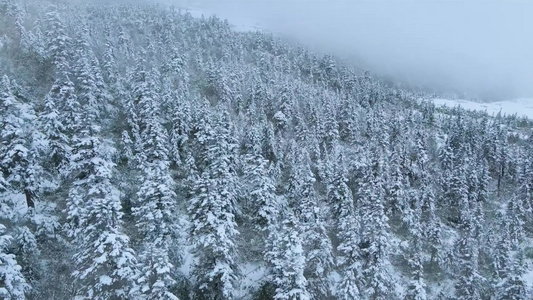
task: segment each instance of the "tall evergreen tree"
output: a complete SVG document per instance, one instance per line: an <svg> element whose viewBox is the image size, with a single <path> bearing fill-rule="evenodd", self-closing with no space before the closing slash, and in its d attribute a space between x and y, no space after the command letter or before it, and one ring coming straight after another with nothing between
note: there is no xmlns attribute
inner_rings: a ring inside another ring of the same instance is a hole
<svg viewBox="0 0 533 300"><path fill-rule="evenodd" d="M500 235L494 255L494 261L493 265L495 273L495 288L498 299L511 299L515 300L526 299L526 292L525 283L522 277L524 272L523 249L519 248L516 252L511 245L508 216L504 215L502 224L500 226Z"/></svg>
<svg viewBox="0 0 533 300"><path fill-rule="evenodd" d="M304 275L305 263L305 256L297 218L289 212L289 215L282 217L282 223L278 226L277 230L271 231L268 239L270 247L269 251L265 255L265 259L271 266L272 270L269 277L276 287L274 297L275 300L310 300L311 296L307 289L308 283Z"/></svg>
<svg viewBox="0 0 533 300"><path fill-rule="evenodd" d="M459 210L460 214L459 223L460 236L455 247L458 270L456 285L456 295L457 299L481 299L482 283L484 279L479 272L479 246L477 242L478 235L475 224L475 212L472 206L472 200L477 202L477 198L473 199L469 195L468 187L460 186L467 183L459 179L455 182L457 191ZM471 167L469 159L465 159L461 168ZM462 172L467 172L462 170L460 179L466 180L465 176Z"/></svg>
<svg viewBox="0 0 533 300"><path fill-rule="evenodd" d="M72 44L71 38L67 35L64 23L60 15L59 8L56 6L50 5L45 16L46 31L45 29L46 44L45 47L47 55L52 59L57 75L64 74L68 74L70 71L69 62L69 58L71 54L69 51Z"/></svg>
<svg viewBox="0 0 533 300"><path fill-rule="evenodd" d="M6 227L0 223L0 296L4 299L9 300L26 299L25 294L30 288L23 275L21 266L17 262L14 254L10 254L8 250L12 237L6 233Z"/></svg>
<svg viewBox="0 0 533 300"><path fill-rule="evenodd" d="M407 252L407 258L411 275L405 298L407 300L423 300L427 299L426 286L424 271L423 248L423 232L422 225L420 221L421 209L419 201L414 207L413 220L411 221L409 230L412 237Z"/></svg>
<svg viewBox="0 0 533 300"><path fill-rule="evenodd" d="M0 149L0 160L2 180L4 186L9 185L13 191L24 192L27 186L27 175L30 161L28 145L25 135L25 121L22 117L23 113L23 106L17 99L13 93L10 80L7 76L3 76L0 88L0 123L2 127L0 134L0 142L2 146Z"/></svg>
<svg viewBox="0 0 533 300"><path fill-rule="evenodd" d="M56 170L55 173L62 173L66 170L70 160L71 144L71 139L73 134L77 128L80 120L79 111L80 113L79 104L74 89L74 85L67 76L62 75L56 81L46 96L44 102L44 111L40 116L41 126L44 128L43 133L47 143L50 160L48 164L51 168Z"/></svg>
<svg viewBox="0 0 533 300"><path fill-rule="evenodd" d="M322 203L320 203L314 187L316 179L309 167L309 157L306 151L296 152L299 157L297 165L293 166L295 170L289 183L290 187L289 191L292 204L299 213L299 217L302 228L302 237L304 241L304 248L306 252L306 266L305 275L310 284L309 291L317 298L323 298L328 296L331 292L331 284L328 277L334 265L332 251L332 246L327 231L325 221L325 209Z"/></svg>
<svg viewBox="0 0 533 300"><path fill-rule="evenodd" d="M114 164L109 160L114 151L101 137L100 127L94 123L98 116L95 102L88 101L83 107L86 112L77 127L78 128L72 139L73 143L70 169L73 182L69 195L67 206L68 219L71 226L70 234L73 238L77 249L74 259L76 266L73 276L79 283L82 292L89 297L95 299L129 299L131 290L135 287L134 282L136 262L135 254L129 246L129 237L122 232L122 209L118 191L112 183Z"/></svg>
<svg viewBox="0 0 533 300"><path fill-rule="evenodd" d="M360 246L363 257L363 273L365 277L365 294L372 299L389 299L394 297L394 293L391 288L392 281L386 269L389 265L388 255L390 247L390 234L389 230L388 219L385 214L384 205L384 164L381 152L375 149L371 154L367 154L368 162L364 168L358 192L358 205L361 215L362 229L362 233Z"/></svg>
<svg viewBox="0 0 533 300"><path fill-rule="evenodd" d="M274 183L269 174L268 162L263 158L259 135L255 135L250 140L251 146L250 153L246 154L244 158L246 165L244 170L247 186L247 191L250 203L250 213L253 217L252 223L258 227L259 231L263 231L272 230L271 226L275 225L277 220L280 207L276 196Z"/></svg>
<svg viewBox="0 0 533 300"><path fill-rule="evenodd" d="M206 151L204 159L205 167L195 184L193 197L188 208L191 219L190 237L198 261L194 271L197 283L197 299L232 299L235 295L237 280L239 271L236 262L236 238L239 234L235 218L237 209L236 143L231 134L231 125L226 114L222 114L214 120L213 129L207 128L200 134L199 139L205 146Z"/></svg>
<svg viewBox="0 0 533 300"><path fill-rule="evenodd" d="M178 238L175 214L178 206L177 197L174 191L174 182L170 174L168 152L167 148L168 136L161 123L156 95L153 89L153 74L146 73L141 69L134 83L133 97L135 106L139 116L138 123L139 132L137 141L135 139L140 175L139 181L140 185L132 210L140 236L141 246L139 250L140 272L137 281L140 285L140 293L149 299L174 299L178 298L169 290L175 281L172 275L173 265L169 256L171 247L178 247L174 243Z"/></svg>
<svg viewBox="0 0 533 300"><path fill-rule="evenodd" d="M355 205L352 192L348 186L348 181L346 177L346 172L345 161L341 152L335 160L333 180L328 184L328 202L332 207L332 216L335 221L335 230L339 243L337 247L337 259L336 263L338 268L341 272L341 280L338 289L339 299L363 299L360 290L362 286L363 272L362 274L361 255L359 245L361 238L359 235L360 231L360 221L355 210Z"/></svg>
<svg viewBox="0 0 533 300"><path fill-rule="evenodd" d="M109 299L235 299L261 293L257 298L298 299L461 299L531 299L527 279L532 267L527 257L533 230L533 146L532 123L525 118L436 106L431 99L443 96L409 90L339 64L332 57L316 55L260 32L234 33L229 24L214 17L195 18L191 14L156 6L49 4L51 0L35 1L0 0L0 75L9 75L0 84L0 238L0 298L63 299L78 297Z"/></svg>

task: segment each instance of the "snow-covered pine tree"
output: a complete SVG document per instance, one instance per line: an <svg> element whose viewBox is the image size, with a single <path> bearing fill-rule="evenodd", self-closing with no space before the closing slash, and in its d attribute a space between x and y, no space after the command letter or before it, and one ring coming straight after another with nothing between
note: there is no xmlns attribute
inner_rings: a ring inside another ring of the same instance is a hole
<svg viewBox="0 0 533 300"><path fill-rule="evenodd" d="M494 286L495 294L497 294L498 299L510 299L517 300L526 299L526 292L525 283L522 277L524 272L523 249L521 248L513 248L511 244L509 228L509 222L507 214L500 217L504 220L499 227L499 238L496 244L496 248L493 254Z"/></svg>
<svg viewBox="0 0 533 300"><path fill-rule="evenodd" d="M288 209L282 217L283 221L278 225L276 230L271 231L268 238L268 250L265 254L265 259L269 264L271 268L269 278L273 283L275 287L274 300L307 300L312 299L308 289L308 282L304 275L305 264L305 256L303 248L300 230L300 225L297 218Z"/></svg>
<svg viewBox="0 0 533 300"><path fill-rule="evenodd" d="M506 210L507 220L505 220L509 222L509 233L512 246L513 244L513 250L524 242L526 235L524 227L526 218L526 212L523 207L523 203L522 199L519 199L515 193L508 202Z"/></svg>
<svg viewBox="0 0 533 300"><path fill-rule="evenodd" d="M415 144L417 155L415 172L418 179L418 188L415 192L420 206L420 216L419 220L422 231L422 239L425 250L429 252L430 256L429 263L438 265L441 261L442 249L441 226L441 221L437 212L437 200L435 186L432 181L431 167L428 155L425 135L420 131L416 133Z"/></svg>
<svg viewBox="0 0 533 300"><path fill-rule="evenodd" d="M43 272L43 267L39 263L39 261L41 254L38 243L33 231L34 227L27 223L22 225L20 221L18 227L13 231L15 250L16 258L22 268L22 273L27 282L31 285L35 284Z"/></svg>
<svg viewBox="0 0 533 300"><path fill-rule="evenodd" d="M411 225L410 222L411 208L408 202L409 183L402 169L400 155L400 149L393 149L390 160L388 184L386 188L386 207L388 208L386 212L389 218L403 221L404 225L408 227Z"/></svg>
<svg viewBox="0 0 533 300"><path fill-rule="evenodd" d="M339 127L338 120L335 108L332 102L332 99L326 99L324 117L324 140L326 147L327 151L332 151L338 141L340 137L339 132Z"/></svg>
<svg viewBox="0 0 533 300"><path fill-rule="evenodd" d="M232 126L226 113L222 113L214 117L213 124L205 124L204 130L200 132L198 138L204 146L206 151L203 156L204 169L194 185L193 197L190 202L188 209L191 220L190 239L194 248L194 253L198 260L194 270L197 291L195 296L199 299L232 299L235 294L239 271L236 262L236 238L239 233L237 227L235 216L238 211L237 204L237 196L236 151L237 145L234 138L231 134Z"/></svg>
<svg viewBox="0 0 533 300"><path fill-rule="evenodd" d="M516 192L513 201L520 201L520 205L524 211L523 213L524 219L523 219L525 227L531 228L532 224L531 218L533 215L533 161L526 152L520 152L518 162L518 175L517 173L518 188Z"/></svg>
<svg viewBox="0 0 533 300"><path fill-rule="evenodd" d="M529 298L527 292L528 286L527 282L524 277L527 264L525 260L524 249L522 248L515 252L507 252L507 261L508 263L504 272L503 281L500 286L499 295L502 299L507 299L520 300ZM509 248L505 249L509 251Z"/></svg>
<svg viewBox="0 0 533 300"><path fill-rule="evenodd" d="M409 224L409 231L411 238L407 251L407 258L411 274L409 283L405 297L405 300L426 300L427 296L426 289L427 287L424 276L423 241L423 235L424 231L422 227L423 225L420 221L422 207L421 206L421 202L415 200L415 204L413 208L412 218Z"/></svg>
<svg viewBox="0 0 533 300"><path fill-rule="evenodd" d="M25 135L26 123L24 117L30 112L24 111L25 107L15 95L12 89L12 84L6 74L0 84L0 210L1 214L0 235L0 296L4 299L25 299L30 287L24 275L31 275L27 272L24 272L15 255L19 255L19 259L30 257L24 253L13 253L11 248L13 239L4 224L14 228L16 233L28 228L18 224L18 213L23 206L15 201L15 195L23 193L31 194L30 186L33 178L28 176L33 168L30 165L29 142ZM30 195L25 204L29 208L35 206ZM34 239L33 234L28 230L26 236L30 239ZM23 243L22 239L15 241Z"/></svg>
<svg viewBox="0 0 533 300"><path fill-rule="evenodd" d="M331 242L327 232L325 220L326 212L322 202L320 202L314 186L316 179L309 166L310 161L308 153L304 150L296 151L296 165L293 166L294 170L289 183L290 203L298 213L299 220L302 227L302 238L304 242L304 248L306 255L306 264L305 275L310 285L308 289L315 298L323 298L328 297L331 292L332 284L329 279L330 272L332 271L334 265Z"/></svg>
<svg viewBox="0 0 533 300"><path fill-rule="evenodd" d="M72 42L71 38L67 35L64 23L60 15L59 9L60 8L54 5L50 5L47 10L45 17L44 15L45 31L45 35L46 43L45 47L46 53L51 59L55 67L56 75L63 74L67 75L70 71L69 60L71 53L69 53Z"/></svg>
<svg viewBox="0 0 533 300"><path fill-rule="evenodd" d="M171 106L173 111L171 118L171 130L169 135L171 148L169 154L172 161L176 164L184 160L187 155L185 152L186 144L188 140L192 125L192 118L191 103L184 98L180 98L175 100Z"/></svg>
<svg viewBox="0 0 533 300"><path fill-rule="evenodd" d="M368 149L365 154L367 162L362 171L362 175L359 182L358 197L357 201L361 216L362 235L361 236L360 248L363 258L363 272L365 279L365 285L364 292L365 296L374 299L390 299L395 297L392 287L392 280L387 270L390 264L388 256L390 249L390 234L389 230L388 219L385 214L384 201L385 192L384 189L384 163L382 154L378 147Z"/></svg>
<svg viewBox="0 0 533 300"><path fill-rule="evenodd" d="M414 236L413 239L412 244L410 244L411 249L409 251L410 256L408 261L411 269L411 276L409 284L407 290L405 300L423 300L427 299L426 286L427 288L424 278L424 272L421 243L420 236Z"/></svg>
<svg viewBox="0 0 533 300"><path fill-rule="evenodd" d="M252 223L256 226L259 232L263 231L270 230L272 226L276 224L280 207L278 202L274 184L269 175L268 168L268 162L263 157L261 153L262 152L259 133L256 130L251 132L251 137L249 142L250 146L249 152L244 157L245 164L244 175L246 179L247 187L247 195L249 198L250 213L253 217Z"/></svg>
<svg viewBox="0 0 533 300"><path fill-rule="evenodd" d="M31 288L27 283L22 273L22 268L17 262L14 254L9 253L8 249L12 239L10 235L6 233L6 227L0 223L0 298L8 300L19 300L26 299L25 293Z"/></svg>
<svg viewBox="0 0 533 300"><path fill-rule="evenodd" d="M118 66L116 60L116 51L115 43L113 39L115 38L109 25L106 25L104 30L105 40L104 50L102 62L102 75L106 83L109 85L111 93L113 94L113 91L116 91L116 84L119 76L118 71L119 73Z"/></svg>
<svg viewBox="0 0 533 300"><path fill-rule="evenodd" d="M293 87L289 83L285 83L284 85L280 87L278 97L278 101L277 110L273 117L273 121L276 127L276 131L283 131L287 129L292 123L292 117L296 115L296 108L294 102L294 97L292 93Z"/></svg>
<svg viewBox="0 0 533 300"><path fill-rule="evenodd" d="M121 99L120 103L121 107L125 112L125 118L124 122L125 128L122 134L122 141L128 150L132 152L133 156L126 158L134 165L139 164L142 153L140 149L141 137L142 118L138 102L147 96L153 97L155 91L151 91L149 84L154 83L153 78L149 78L150 72L146 71L145 51L141 51L135 58L135 67L128 75L128 80L120 81L116 85L122 89L117 90L117 94ZM145 112L150 110L144 108Z"/></svg>
<svg viewBox="0 0 533 300"><path fill-rule="evenodd" d="M357 128L356 115L357 110L356 108L356 104L350 101L349 97L346 96L341 99L339 111L339 137L341 140L350 144L354 142L356 135Z"/></svg>
<svg viewBox="0 0 533 300"><path fill-rule="evenodd" d="M122 232L122 210L119 190L115 188L112 182L114 165L109 157L115 151L106 141L102 139L100 127L96 124L98 108L94 102L89 101L82 106L85 112L73 137L72 155L70 162L70 174L73 181L67 202L67 211L70 228L69 233L77 250L74 256L75 269L73 276L79 284L80 292L93 299L130 299L130 292L135 288L136 262L135 254L129 245L129 237Z"/></svg>
<svg viewBox="0 0 533 300"><path fill-rule="evenodd" d="M355 300L362 299L360 289L362 286L363 275L361 261L361 254L359 250L360 235L360 222L358 213L355 210L355 205L352 192L348 186L346 163L342 153L337 149L334 165L333 178L328 187L328 203L331 207L335 228L336 235L339 243L336 248L337 253L336 260L336 265L341 275L341 279L337 290L337 295L338 299L346 300L351 299Z"/></svg>
<svg viewBox="0 0 533 300"><path fill-rule="evenodd" d="M132 211L135 218L135 224L140 234L138 238L140 242L139 256L140 266L140 273L137 281L140 286L139 292L148 299L178 299L170 290L175 281L172 275L173 264L170 257L170 247L180 247L175 244L179 236L176 229L177 219L175 215L178 204L177 196L174 191L174 182L170 174L167 144L168 144L168 136L161 123L157 95L154 90L154 74L144 71L141 67L134 83L133 95L134 103L138 116L137 125L139 129L138 138L134 141L136 145L136 153L140 175L139 180L140 184Z"/></svg>
<svg viewBox="0 0 533 300"><path fill-rule="evenodd" d="M472 300L481 299L482 285L484 280L479 271L479 245L477 241L479 237L475 224L476 218L472 201L477 201L477 199L472 199L469 195L468 187L466 181L466 174L473 165L466 155L459 171L459 176L452 184L455 193L459 214L459 227L460 235L455 247L455 258L456 262L457 278L455 286L455 296L461 300L471 299Z"/></svg>
<svg viewBox="0 0 533 300"><path fill-rule="evenodd" d="M71 139L74 132L75 132L80 121L80 114L79 103L75 94L74 85L65 74L60 74L58 78L55 82L46 96L44 102L44 110L39 119L43 128L43 133L48 145L48 155L50 160L46 165L56 173L63 173L66 169L70 161L71 143Z"/></svg>
<svg viewBox="0 0 533 300"><path fill-rule="evenodd" d="M467 299L477 300L482 299L480 294L481 290L480 287L480 282L482 279L478 271L478 254L477 245L475 245L475 241L470 237L470 231L465 234L467 235L460 238L456 246L457 250L457 256L456 254L458 268L457 279L455 286L456 291L455 294L456 299L466 300Z"/></svg>
<svg viewBox="0 0 533 300"><path fill-rule="evenodd" d="M497 138L495 142L496 146L494 152L495 150L495 159L497 174L497 189L498 195L500 195L502 186L502 182L506 176L507 168L509 157L508 148L509 150L508 143L508 134L507 130L509 130L504 126L499 126L499 127L496 133Z"/></svg>
<svg viewBox="0 0 533 300"><path fill-rule="evenodd" d="M149 299L176 299L169 290L174 281L171 274L173 266L169 256L171 247L175 247L174 242L176 233L174 225L178 221L173 217L176 205L176 195L172 190L173 182L168 171L168 161L157 160L152 163L147 163L140 167L142 174L140 178L141 185L137 194L136 204L133 209L133 213L137 220L136 225L141 234L142 245L140 251L141 273L138 281L141 286L141 292L146 294Z"/></svg>
<svg viewBox="0 0 533 300"><path fill-rule="evenodd" d="M29 166L29 151L27 147L29 143L26 139L24 130L25 125L25 121L22 116L24 113L22 110L23 106L17 99L13 93L9 77L3 76L0 88L0 124L3 128L0 132L0 169L3 185L9 185L13 192L17 192L21 193L25 191L27 186L27 174Z"/></svg>

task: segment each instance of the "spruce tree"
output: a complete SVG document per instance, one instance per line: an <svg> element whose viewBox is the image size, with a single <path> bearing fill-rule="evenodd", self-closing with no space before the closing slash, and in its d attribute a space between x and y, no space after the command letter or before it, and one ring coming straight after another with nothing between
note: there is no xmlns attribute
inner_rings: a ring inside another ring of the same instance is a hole
<svg viewBox="0 0 533 300"><path fill-rule="evenodd" d="M134 251L129 247L129 237L122 232L122 218L123 214L119 192L113 184L113 173L114 163L109 160L114 151L101 137L101 128L94 123L97 118L95 103L87 102L83 107L86 112L78 125L72 140L72 155L70 161L70 176L73 182L67 202L67 210L68 218L71 227L69 233L72 238L77 251L74 257L75 269L73 275L80 287L82 293L93 299L129 299L135 286L134 280L135 276L136 260Z"/></svg>
<svg viewBox="0 0 533 300"><path fill-rule="evenodd" d="M8 252L8 248L11 242L12 238L9 234L6 233L6 227L0 223L0 297L7 300L13 300L26 299L25 293L29 291L30 287L27 282L22 273L22 269L15 259L15 255Z"/></svg>
<svg viewBox="0 0 533 300"><path fill-rule="evenodd" d="M299 226L297 218L290 212L286 212L287 214L282 217L282 222L277 228L277 230L271 231L268 240L270 246L268 251L265 255L265 259L270 265L272 270L269 276L275 287L274 300L308 300L312 298L308 290L308 282L304 275L305 263L305 258Z"/></svg>
<svg viewBox="0 0 533 300"><path fill-rule="evenodd" d="M409 270L411 274L405 298L407 300L427 300L427 295L426 290L427 286L425 280L424 271L423 248L423 232L422 225L420 221L421 209L421 205L416 204L414 208L413 220L410 224L409 230L411 235L411 240L408 247L407 254L407 258L409 266Z"/></svg>
<svg viewBox="0 0 533 300"><path fill-rule="evenodd" d="M29 144L26 138L24 130L26 126L25 121L22 116L24 114L22 105L14 95L11 87L11 83L8 77L4 76L1 83L0 90L0 122L2 129L0 132L0 141L1 145L0 152L0 169L5 188L9 185L13 191L23 192L27 190L28 182L27 174L30 167L30 152L28 148Z"/></svg>
<svg viewBox="0 0 533 300"><path fill-rule="evenodd" d="M46 141L48 145L48 152L49 160L47 164L50 168L54 170L54 174L64 175L70 161L71 143L71 139L73 134L77 129L80 120L79 111L79 104L74 89L74 85L67 76L63 74L56 81L46 96L44 102L44 111L40 116L40 121Z"/></svg>
<svg viewBox="0 0 533 300"><path fill-rule="evenodd" d="M246 165L244 171L244 175L246 179L247 187L247 195L249 198L250 213L253 217L252 223L261 231L271 230L271 226L275 225L277 220L280 207L278 202L273 180L270 178L269 173L268 161L264 159L261 153L262 151L259 136L255 135L250 140L251 146L250 153L246 154L244 158Z"/></svg>
<svg viewBox="0 0 533 300"><path fill-rule="evenodd" d="M327 232L325 220L326 212L316 193L314 186L316 180L314 175L309 168L309 156L305 150L296 154L299 158L293 174L289 184L289 191L293 208L299 212L300 223L302 227L302 237L306 254L306 266L305 275L310 284L309 291L317 298L323 298L328 296L331 292L331 284L328 277L334 265L333 259L331 242Z"/></svg>
<svg viewBox="0 0 533 300"><path fill-rule="evenodd" d="M140 293L148 299L174 299L178 298L169 290L175 281L172 275L172 264L169 250L174 247L179 235L176 228L177 220L174 216L178 205L177 197L174 191L174 182L170 174L170 165L167 148L168 136L161 123L157 94L154 90L154 74L140 69L136 77L132 98L135 110L139 118L135 121L139 131L138 137L135 141L136 149L136 161L138 162L140 187L137 192L132 211L135 218L135 224L140 234L139 265L140 273L137 281L140 286Z"/></svg>
<svg viewBox="0 0 533 300"><path fill-rule="evenodd" d="M365 296L375 299L389 299L395 296L391 288L392 281L386 269L390 264L388 256L390 249L390 234L389 230L388 219L385 214L384 203L384 163L380 151L375 148L371 152L367 152L366 157L368 161L364 167L358 193L358 205L361 215L361 224L362 228L360 248L363 258L363 273L365 277Z"/></svg>
<svg viewBox="0 0 533 300"><path fill-rule="evenodd" d="M341 280L338 287L339 299L363 299L360 290L363 278L361 260L362 259L359 247L360 238L360 221L356 210L352 192L348 186L348 181L346 177L346 170L345 163L342 153L338 153L335 163L333 179L328 186L328 202L332 209L332 216L335 221L335 230L339 243L336 249L337 253L336 264L341 273Z"/></svg>
<svg viewBox="0 0 533 300"><path fill-rule="evenodd" d="M194 186L194 194L188 209L191 218L190 239L194 247L194 253L198 260L194 270L194 274L197 284L197 291L196 298L201 299L233 299L235 292L239 270L236 263L236 238L239 234L234 216L238 213L237 204L236 143L231 134L231 125L226 114L222 114L214 120L213 129L206 128L199 137L205 147L204 159L205 167Z"/></svg>
<svg viewBox="0 0 533 300"><path fill-rule="evenodd" d="M71 38L67 35L65 26L60 14L58 7L53 5L48 7L44 20L46 25L45 33L46 43L45 47L46 53L51 59L55 67L56 75L67 74L70 72L69 62L70 54L70 48L72 44Z"/></svg>

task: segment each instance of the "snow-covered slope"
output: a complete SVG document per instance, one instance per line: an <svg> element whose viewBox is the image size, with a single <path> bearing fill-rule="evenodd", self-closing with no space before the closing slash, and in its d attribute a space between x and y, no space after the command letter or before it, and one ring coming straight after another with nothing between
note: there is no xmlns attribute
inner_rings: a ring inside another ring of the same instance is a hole
<svg viewBox="0 0 533 300"><path fill-rule="evenodd" d="M465 109L472 110L486 111L490 115L499 113L501 111L502 114L511 115L515 114L533 119L533 98L528 98L508 100L496 102L483 103L459 99L454 100L448 99L437 98L432 100L438 106L444 106L453 107L460 106ZM238 13L231 10L219 10L213 9L209 10L193 2L182 1L178 3L181 9L190 13L195 17L199 17L203 16L207 17L215 15L228 20L234 30L242 32L251 31L264 31L265 25L249 19Z"/></svg>
<svg viewBox="0 0 533 300"><path fill-rule="evenodd" d="M482 103L465 100L458 100L442 99L436 98L438 99L433 99L434 103L438 106L446 106L451 107L460 106L465 109L472 110L476 110L485 111L489 114L496 114L501 111L501 113L509 115L516 114L519 116L525 116L533 119L533 99L518 99L495 102L486 103Z"/></svg>

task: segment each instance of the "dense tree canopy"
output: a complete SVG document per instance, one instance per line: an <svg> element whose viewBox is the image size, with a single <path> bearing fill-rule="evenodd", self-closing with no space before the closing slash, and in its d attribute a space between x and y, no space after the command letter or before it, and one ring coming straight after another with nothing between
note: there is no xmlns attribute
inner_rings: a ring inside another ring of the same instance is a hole
<svg viewBox="0 0 533 300"><path fill-rule="evenodd" d="M228 22L212 17L201 19L165 6L55 4L41 1L0 0L0 299L82 299L293 299L532 299L533 227L533 121L505 115L489 116L481 112L435 107L427 94L391 85L376 77L301 47L296 48L262 32L233 32Z"/></svg>

